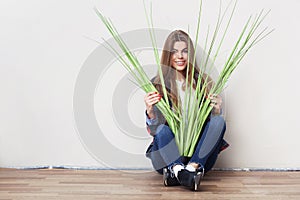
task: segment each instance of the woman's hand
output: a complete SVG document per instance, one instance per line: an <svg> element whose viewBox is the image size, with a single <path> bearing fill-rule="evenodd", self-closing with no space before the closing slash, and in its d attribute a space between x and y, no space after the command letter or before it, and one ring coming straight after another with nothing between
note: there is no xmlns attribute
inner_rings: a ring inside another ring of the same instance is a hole
<svg viewBox="0 0 300 200"><path fill-rule="evenodd" d="M209 98L211 101L210 105L213 107L213 111L212 111L214 115L219 115L221 114L222 104L222 99L220 95L215 94L211 94L209 97Z"/></svg>
<svg viewBox="0 0 300 200"><path fill-rule="evenodd" d="M154 112L153 109L153 105L154 105L159 102L162 96L159 93L155 92L149 92L149 94L148 92L144 98L144 101L145 103L148 116L150 119L154 119L156 117Z"/></svg>

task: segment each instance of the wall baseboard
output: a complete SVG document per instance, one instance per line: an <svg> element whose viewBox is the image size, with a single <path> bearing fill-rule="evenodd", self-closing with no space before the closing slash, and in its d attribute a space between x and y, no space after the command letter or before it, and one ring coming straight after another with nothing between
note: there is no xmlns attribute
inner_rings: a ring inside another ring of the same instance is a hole
<svg viewBox="0 0 300 200"><path fill-rule="evenodd" d="M300 168L214 168L211 170L216 171L300 171Z"/></svg>
<svg viewBox="0 0 300 200"><path fill-rule="evenodd" d="M6 167L2 167L5 168L24 169L24 170L37 169L64 169L83 170L153 170L153 168L117 168L97 167L92 167L68 166L53 166L49 165L51 166L36 166L16 167L12 166ZM278 172L287 171L300 171L300 168L213 168L212 171L246 171L244 172L251 171L280 171Z"/></svg>

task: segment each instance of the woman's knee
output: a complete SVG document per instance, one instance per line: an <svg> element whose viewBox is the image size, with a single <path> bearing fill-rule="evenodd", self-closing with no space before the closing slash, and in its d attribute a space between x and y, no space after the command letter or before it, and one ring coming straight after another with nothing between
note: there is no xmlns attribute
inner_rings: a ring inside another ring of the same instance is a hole
<svg viewBox="0 0 300 200"><path fill-rule="evenodd" d="M165 139L169 140L174 138L174 135L170 128L166 125L162 124L160 125L159 125L156 131L155 138L155 139L160 140L167 140Z"/></svg>
<svg viewBox="0 0 300 200"><path fill-rule="evenodd" d="M215 116L210 119L210 124L214 124L215 126L226 127L226 123L224 118L222 117L224 116L219 115L217 116Z"/></svg>

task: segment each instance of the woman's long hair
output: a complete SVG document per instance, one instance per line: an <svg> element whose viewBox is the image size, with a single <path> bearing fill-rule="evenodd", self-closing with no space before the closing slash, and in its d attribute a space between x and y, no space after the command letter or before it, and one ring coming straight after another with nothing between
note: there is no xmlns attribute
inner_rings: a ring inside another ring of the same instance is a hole
<svg viewBox="0 0 300 200"><path fill-rule="evenodd" d="M196 84L200 75L201 79L201 83L203 87L206 78L207 76L207 82L211 83L212 79L208 75L204 74L200 74L200 70L198 66L196 60L193 67L195 52L194 47L192 41L188 35L188 34L181 30L175 30L169 34L166 40L162 51L161 62L162 71L168 95L169 100L171 100L172 105L178 108L180 107L180 103L178 94L178 90L176 82L176 70L171 65L172 51L174 47L175 42L186 42L188 49L188 59L187 66L182 74L184 78L188 78L188 84L190 84L193 78L193 88L196 89ZM161 95L163 92L161 81L159 74L157 74L153 81L153 83ZM211 88L211 84L208 84L206 90L208 93ZM186 89L185 80L182 86L182 90ZM192 69L194 66L194 75L192 78ZM188 77L187 75L187 70L188 72Z"/></svg>

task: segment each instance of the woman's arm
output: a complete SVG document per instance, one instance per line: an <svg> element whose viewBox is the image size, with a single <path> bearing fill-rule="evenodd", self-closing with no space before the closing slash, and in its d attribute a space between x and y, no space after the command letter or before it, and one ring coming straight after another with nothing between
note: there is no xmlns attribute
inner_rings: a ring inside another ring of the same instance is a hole
<svg viewBox="0 0 300 200"><path fill-rule="evenodd" d="M148 133L153 136L155 135L157 127L161 124L163 123L162 117L160 112L156 106L155 105L156 103L160 101L161 97L158 93L154 92L149 92L151 93L147 93L144 99L146 107L145 116L146 114L146 124Z"/></svg>

